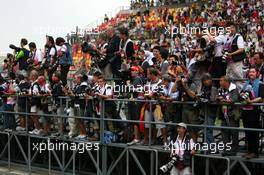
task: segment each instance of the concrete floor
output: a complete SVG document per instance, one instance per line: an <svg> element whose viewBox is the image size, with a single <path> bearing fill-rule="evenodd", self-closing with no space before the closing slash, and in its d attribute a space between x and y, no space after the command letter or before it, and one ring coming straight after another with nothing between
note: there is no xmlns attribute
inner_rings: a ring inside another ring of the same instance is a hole
<svg viewBox="0 0 264 175"><path fill-rule="evenodd" d="M26 166L20 165L12 165L10 170L8 169L8 165L6 164L0 163L0 175L25 175L29 174ZM49 174L49 172L45 170L38 170L33 168L31 172L31 175L45 175ZM51 174L52 175L59 175L61 174L61 175L64 173L59 173L59 172L52 171Z"/></svg>

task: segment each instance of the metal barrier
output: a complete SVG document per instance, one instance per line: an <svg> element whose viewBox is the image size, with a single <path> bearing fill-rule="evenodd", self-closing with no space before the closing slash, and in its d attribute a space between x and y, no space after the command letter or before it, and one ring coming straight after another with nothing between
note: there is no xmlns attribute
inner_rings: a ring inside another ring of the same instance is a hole
<svg viewBox="0 0 264 175"><path fill-rule="evenodd" d="M147 152L150 152L150 174L158 174L159 153L166 152L159 147L151 145L152 137L152 127L150 127L148 135L149 141L147 146L128 146L127 144L117 143L108 144L104 143L104 133L107 122L111 121L131 124L132 123L157 124L163 124L167 126L176 126L178 123L170 123L128 120L105 118L105 102L110 101L126 103L127 102L140 102L144 103L146 102L150 104L150 109L152 109L154 104L162 101L152 100L139 100L117 99L112 99L108 100L101 100L100 103L101 107L100 114L101 114L100 118L96 118L88 116L74 116L75 119L83 119L89 121L98 121L100 124L100 141L91 143L100 143L100 151L98 151L93 155L94 151L85 151L94 166L97 175L102 175L111 174L126 153L126 174L129 174L129 161L131 156L142 174L147 174L143 164L138 159L134 151L139 150ZM10 143L13 139L17 145L28 168L29 175L31 173L34 161L39 154L39 151L32 151L32 140L39 139L39 143L49 141L59 141L63 143L69 142L70 143L80 143L71 139L48 136L44 137L28 134L28 122L29 116L35 115L30 113L14 112L4 111L1 113L7 113L19 115L25 115L26 119L26 125L27 131L24 133L13 131L7 132L5 131L0 133L8 136L8 140L1 153L0 158L3 158L5 152L7 151L8 155L7 163L9 168L11 167L11 157L10 159L11 147ZM61 156L57 155L60 153L53 150L48 150L48 164L47 168L50 175L53 169L58 169L64 173L69 171L70 164L72 164L72 174L76 174L76 157L78 150L72 151L71 156L66 163L65 150L61 152ZM199 125L187 124L187 126L201 128L204 132L204 136L203 138L206 142L206 132L209 128L217 130L226 129L241 131L253 131L264 132L264 129L245 128L210 126L205 124ZM227 173L228 175L230 170L237 162L241 165L247 174L250 174L250 172L244 163L244 160L240 158L222 158L228 161L228 166ZM111 158L108 151L116 148L123 149L117 158L112 158L112 162L109 167L108 159ZM70 118L66 114L62 115L52 114L43 114L39 116L62 118ZM198 154L195 156L205 157L206 159L211 158L219 159L219 156L209 155L202 155ZM171 103L176 105L185 104L193 105L195 102L180 102L176 101ZM62 99L67 99L66 107L70 97L60 97L60 107L62 107ZM24 149L25 146L20 143L25 140L27 144L27 150ZM54 166L54 162L52 162L53 156L58 166ZM263 106L264 104L251 104L255 106ZM209 163L206 167L206 172L208 173ZM230 160L235 160L230 166ZM240 103L233 104L234 105L244 105ZM205 113L205 122L208 117ZM256 160L257 163L261 163L261 160ZM20 137L27 138L20 140ZM87 100L92 100L92 98L87 98ZM151 115L152 117L152 110L150 110Z"/></svg>

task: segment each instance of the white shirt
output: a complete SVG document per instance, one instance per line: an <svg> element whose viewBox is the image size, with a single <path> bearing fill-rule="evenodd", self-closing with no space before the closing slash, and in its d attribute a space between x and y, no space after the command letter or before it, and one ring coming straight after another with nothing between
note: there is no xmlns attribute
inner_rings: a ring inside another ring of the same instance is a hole
<svg viewBox="0 0 264 175"><path fill-rule="evenodd" d="M176 140L172 145L171 152L171 156L174 155L178 155L181 160L183 160L184 151L186 150L190 150L190 151L194 149L195 147L193 139L190 139L189 144L190 145L185 145L185 137L183 140L178 136Z"/></svg>
<svg viewBox="0 0 264 175"><path fill-rule="evenodd" d="M154 93L158 92L160 86L161 88L161 85L160 85L162 81L161 79L157 79L157 81L155 82L147 82L146 86L144 87L144 91L145 89L147 94L152 95Z"/></svg>
<svg viewBox="0 0 264 175"><path fill-rule="evenodd" d="M30 92L30 94L32 94L32 95L36 95L37 93L39 93L39 90L38 87L36 83L37 81L34 82L33 83L31 83L31 86L29 92ZM33 85L34 85L34 86ZM33 86L33 87L32 86Z"/></svg>
<svg viewBox="0 0 264 175"><path fill-rule="evenodd" d="M172 91L173 85L174 87L174 82L169 82L171 83L167 86L169 87L164 86L163 91L164 95L167 96L168 96L174 99L177 99L179 95L179 92L177 91L173 93Z"/></svg>
<svg viewBox="0 0 264 175"><path fill-rule="evenodd" d="M47 82L44 86L40 86L41 91L47 93L51 92L50 87L50 86Z"/></svg>
<svg viewBox="0 0 264 175"><path fill-rule="evenodd" d="M49 54L50 56L54 56L56 52L55 48L53 46L50 50Z"/></svg>
<svg viewBox="0 0 264 175"><path fill-rule="evenodd" d="M99 89L100 94L103 95L112 96L113 94L113 89L111 85L106 84L102 87L98 86L97 89L98 91Z"/></svg>
<svg viewBox="0 0 264 175"><path fill-rule="evenodd" d="M224 54L222 53L223 49L224 43L226 43L227 37L223 35L219 35L215 37L216 44L215 47L215 55L216 57L220 57Z"/></svg>
<svg viewBox="0 0 264 175"><path fill-rule="evenodd" d="M42 62L42 54L40 50L37 50L35 54L34 60L38 60L38 62Z"/></svg>

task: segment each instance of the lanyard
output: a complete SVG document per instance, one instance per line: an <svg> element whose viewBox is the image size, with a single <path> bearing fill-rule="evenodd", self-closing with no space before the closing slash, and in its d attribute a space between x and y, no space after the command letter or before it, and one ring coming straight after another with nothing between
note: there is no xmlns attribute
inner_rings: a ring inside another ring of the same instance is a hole
<svg viewBox="0 0 264 175"><path fill-rule="evenodd" d="M172 149L172 154L174 154L174 153L179 156L181 156L182 144L184 147L186 136L184 136L184 138L181 142L180 144L179 137L178 135L175 143L174 146L175 149ZM183 151L184 153L184 148ZM185 146L187 146L186 144ZM178 151L177 149L178 147Z"/></svg>

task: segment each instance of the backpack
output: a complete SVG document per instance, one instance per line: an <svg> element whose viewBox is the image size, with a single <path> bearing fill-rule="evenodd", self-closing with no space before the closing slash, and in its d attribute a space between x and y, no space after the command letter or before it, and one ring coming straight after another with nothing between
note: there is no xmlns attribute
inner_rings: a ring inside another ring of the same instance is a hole
<svg viewBox="0 0 264 175"><path fill-rule="evenodd" d="M72 50L72 49L69 43L68 43L63 44L67 47L66 53L60 58L59 64L62 65L68 65L73 66Z"/></svg>

